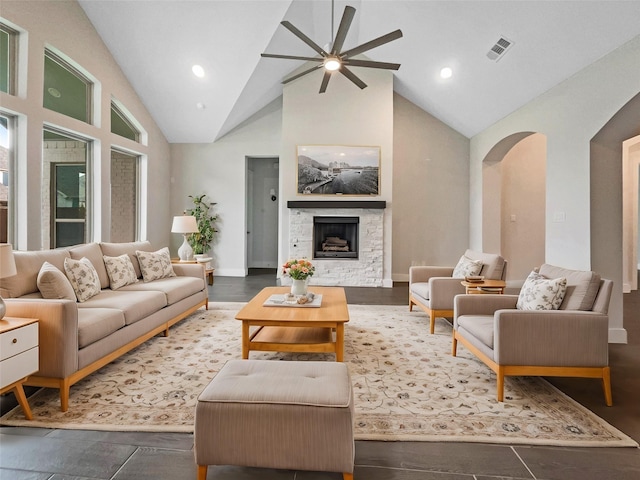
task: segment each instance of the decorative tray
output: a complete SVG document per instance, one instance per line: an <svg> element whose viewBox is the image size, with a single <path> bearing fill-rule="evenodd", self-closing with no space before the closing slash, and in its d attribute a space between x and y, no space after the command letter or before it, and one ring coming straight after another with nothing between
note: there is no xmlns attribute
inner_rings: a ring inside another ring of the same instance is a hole
<svg viewBox="0 0 640 480"><path fill-rule="evenodd" d="M322 294L314 294L313 300L309 302L301 304L297 303L297 299L291 300L285 300L285 296L282 294L274 294L269 297L263 304L263 306L268 307L289 307L312 308L317 308L321 306L322 300Z"/></svg>
<svg viewBox="0 0 640 480"><path fill-rule="evenodd" d="M478 286L477 289L484 292L489 293L500 293L504 290L500 287L486 287Z"/></svg>

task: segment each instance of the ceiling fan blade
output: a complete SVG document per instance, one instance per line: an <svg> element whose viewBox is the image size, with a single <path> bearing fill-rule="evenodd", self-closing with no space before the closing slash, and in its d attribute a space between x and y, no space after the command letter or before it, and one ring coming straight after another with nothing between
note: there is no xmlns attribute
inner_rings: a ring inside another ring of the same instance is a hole
<svg viewBox="0 0 640 480"><path fill-rule="evenodd" d="M335 55L341 51L343 45L347 35L349 29L356 12L355 8L350 6L346 6L332 47L331 55Z"/></svg>
<svg viewBox="0 0 640 480"><path fill-rule="evenodd" d="M296 60L312 61L323 62L325 58L315 57L292 56L288 55L272 54L262 53L261 55L262 57L271 58L287 59Z"/></svg>
<svg viewBox="0 0 640 480"><path fill-rule="evenodd" d="M318 65L314 66L302 72L287 78L285 78L282 82L282 84L286 84L309 73L310 73L315 70L322 67L322 63Z"/></svg>
<svg viewBox="0 0 640 480"><path fill-rule="evenodd" d="M363 60L352 59L344 60L343 64L352 66L361 67L379 68L384 69L398 70L401 65L396 63L392 63L382 62Z"/></svg>
<svg viewBox="0 0 640 480"><path fill-rule="evenodd" d="M325 93L326 90L330 79L332 74L330 71L325 71L321 85L319 92L320 93Z"/></svg>
<svg viewBox="0 0 640 480"><path fill-rule="evenodd" d="M363 89L367 87L367 85L359 78L356 75L343 65L340 69L340 73L341 73L355 84L361 89Z"/></svg>
<svg viewBox="0 0 640 480"><path fill-rule="evenodd" d="M387 34L365 43L359 46L345 52L341 53L341 57L346 58L360 54L364 52L382 45L402 37L403 35L399 29Z"/></svg>
<svg viewBox="0 0 640 480"><path fill-rule="evenodd" d="M308 45L314 50L318 53L324 57L328 55L324 50L298 29L288 21L282 21L281 24Z"/></svg>

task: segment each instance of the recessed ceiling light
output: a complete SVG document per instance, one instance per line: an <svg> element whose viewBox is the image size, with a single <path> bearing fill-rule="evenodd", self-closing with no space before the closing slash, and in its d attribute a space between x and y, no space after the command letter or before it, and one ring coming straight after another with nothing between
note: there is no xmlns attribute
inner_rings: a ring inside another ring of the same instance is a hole
<svg viewBox="0 0 640 480"><path fill-rule="evenodd" d="M445 67L441 69L440 74L441 78L446 79L447 79L451 78L453 73L451 68L449 67Z"/></svg>
<svg viewBox="0 0 640 480"><path fill-rule="evenodd" d="M49 87L47 90L50 95L55 98L60 98L61 96L61 95L60 91L53 87Z"/></svg>
<svg viewBox="0 0 640 480"><path fill-rule="evenodd" d="M205 76L205 72L203 67L199 65L195 64L197 65L193 65L192 70L192 71L196 77L202 78Z"/></svg>

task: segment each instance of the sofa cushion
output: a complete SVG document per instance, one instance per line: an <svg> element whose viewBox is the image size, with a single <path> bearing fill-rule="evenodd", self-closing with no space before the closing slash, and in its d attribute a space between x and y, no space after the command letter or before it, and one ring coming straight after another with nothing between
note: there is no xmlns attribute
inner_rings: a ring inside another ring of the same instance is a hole
<svg viewBox="0 0 640 480"><path fill-rule="evenodd" d="M181 300L201 291L205 288L205 284L204 279L193 277L176 276L167 278L155 280L152 282L141 282L123 287L120 291L159 291L165 294L168 305L173 305Z"/></svg>
<svg viewBox="0 0 640 480"><path fill-rule="evenodd" d="M27 251L14 251L13 254L18 274L11 277L4 278L0 278L0 295L4 298L17 298L29 294L39 292L37 284L37 279L41 267L45 261L50 263L62 271L64 270L64 259L70 256L69 252L65 249L59 250Z"/></svg>
<svg viewBox="0 0 640 480"><path fill-rule="evenodd" d="M564 310L578 310L591 311L600 286L601 276L593 271L584 271L568 269L547 264L543 264L539 269L539 273L549 278L554 278L563 277L567 279L567 286L564 299L559 309Z"/></svg>
<svg viewBox="0 0 640 480"><path fill-rule="evenodd" d="M116 331L125 326L125 321L123 312L119 310L108 308L83 308L78 310L78 347L82 348L106 337Z"/></svg>
<svg viewBox="0 0 640 480"><path fill-rule="evenodd" d="M114 291L107 289L83 303L78 305L79 309L90 308L106 308L115 309L123 312L126 326L143 319L167 306L165 293L157 291L138 291L134 292L121 290Z"/></svg>
<svg viewBox="0 0 640 480"><path fill-rule="evenodd" d="M520 293L515 307L520 310L558 310L565 296L567 281L565 277L550 279L539 273L532 271L525 281Z"/></svg>
<svg viewBox="0 0 640 480"><path fill-rule="evenodd" d="M65 259L64 264L65 273L70 281L78 301L83 303L100 292L100 280L96 271L91 261L85 257L81 259L77 260L70 258Z"/></svg>
<svg viewBox="0 0 640 480"><path fill-rule="evenodd" d="M426 300L430 300L430 286L429 282L420 282L418 283L414 283L410 285L411 292L422 298Z"/></svg>
<svg viewBox="0 0 640 480"><path fill-rule="evenodd" d="M486 279L501 280L504 276L504 271L506 267L506 263L503 257L497 254L473 251L469 249L465 252L464 256L473 260L481 260L483 265L481 271L476 274L479 275L483 275Z"/></svg>
<svg viewBox="0 0 640 480"><path fill-rule="evenodd" d="M104 264L102 251L98 243L90 243L69 247L69 251L71 258L78 260L85 257L92 263L98 275L100 282L100 289L109 288L109 278Z"/></svg>
<svg viewBox="0 0 640 480"><path fill-rule="evenodd" d="M171 263L170 253L168 247L165 247L155 252L136 251L136 255L138 258L144 282L148 282L159 279L175 276Z"/></svg>
<svg viewBox="0 0 640 480"><path fill-rule="evenodd" d="M49 262L45 261L41 268L37 278L37 285L43 299L66 299L76 301L76 294L70 282L63 272Z"/></svg>
<svg viewBox="0 0 640 480"><path fill-rule="evenodd" d="M479 274L483 266L482 260L474 260L470 258L465 255L463 255L460 259L457 264L454 268L452 276L454 278L464 278L467 276L473 276Z"/></svg>
<svg viewBox="0 0 640 480"><path fill-rule="evenodd" d="M105 265L110 281L110 287L112 290L116 290L124 286L137 282L138 279L131 261L128 254L126 253L116 257L112 257L105 255L103 257Z"/></svg>
<svg viewBox="0 0 640 480"><path fill-rule="evenodd" d="M141 241L137 242L113 243L102 242L100 245L103 255L114 257L126 254L129 256L136 273L136 278L141 278L142 274L136 253L137 250L144 251L152 251L151 243L148 241Z"/></svg>
<svg viewBox="0 0 640 480"><path fill-rule="evenodd" d="M462 315L456 319L458 329L467 331L474 337L487 347L493 350L494 346L494 319L493 315Z"/></svg>

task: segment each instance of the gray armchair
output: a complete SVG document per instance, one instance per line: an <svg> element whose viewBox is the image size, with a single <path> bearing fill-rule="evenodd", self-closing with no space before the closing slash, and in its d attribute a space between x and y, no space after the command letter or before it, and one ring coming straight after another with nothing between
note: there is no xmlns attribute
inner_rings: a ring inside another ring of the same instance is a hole
<svg viewBox="0 0 640 480"><path fill-rule="evenodd" d="M415 304L429 315L430 323L430 334L434 333L436 317L453 318L454 313L453 308L454 296L465 293L465 288L461 283L465 276L453 278L454 267L430 266L412 266L409 270L409 312ZM483 261L479 275L483 275L487 279L504 280L506 276L506 261L499 255L466 250L464 256L470 259Z"/></svg>
<svg viewBox="0 0 640 480"><path fill-rule="evenodd" d="M497 399L502 403L504 396L504 376L556 376L601 378L606 404L611 407L612 399L608 358L608 309L613 283L592 272L584 272L543 265L539 273L549 278L567 277L567 290L561 305L558 310L517 310L518 295L460 295L455 298L452 355L456 355L459 342L497 374Z"/></svg>

